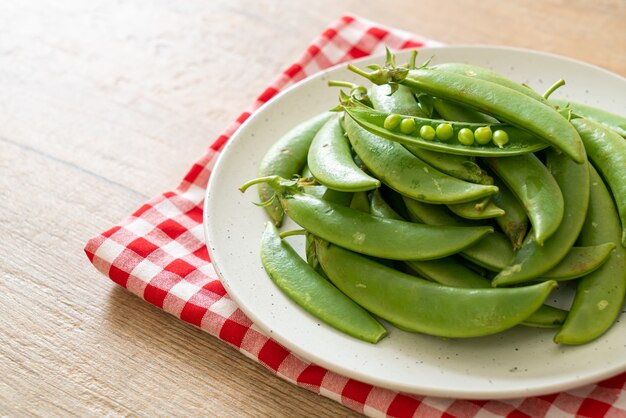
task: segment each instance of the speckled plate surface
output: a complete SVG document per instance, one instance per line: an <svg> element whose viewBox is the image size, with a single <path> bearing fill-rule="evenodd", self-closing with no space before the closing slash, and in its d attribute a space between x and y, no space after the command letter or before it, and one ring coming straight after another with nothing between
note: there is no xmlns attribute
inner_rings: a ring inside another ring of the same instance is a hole
<svg viewBox="0 0 626 418"><path fill-rule="evenodd" d="M260 329L303 358L346 376L383 387L418 394L447 397L482 399L522 397L566 390L600 380L626 370L626 320L624 312L620 320L609 332L593 343L578 347L561 347L552 343L553 331L519 327L494 336L463 340L446 339L408 333L389 327L390 335L376 345L361 342L322 324L285 297L264 272L259 255L259 241L267 217L263 210L251 203L258 200L255 189L243 194L237 190L245 181L255 178L258 165L263 155L276 139L298 123L333 106L337 101L337 89L325 86L329 79L341 79L362 82L342 65L316 75L280 94L247 120L226 146L215 168L208 188L205 209L205 229L210 255L228 293ZM566 58L531 51L497 47L456 46L421 49L421 59L434 55L434 63L465 62L489 67L542 92L561 77L568 83L553 95L602 107L626 115L626 80L605 70ZM571 295L566 290L550 299L566 306ZM383 57L360 59L358 66L383 62ZM289 241L302 252L302 238L292 237ZM406 52L398 56L398 62L406 61Z"/></svg>

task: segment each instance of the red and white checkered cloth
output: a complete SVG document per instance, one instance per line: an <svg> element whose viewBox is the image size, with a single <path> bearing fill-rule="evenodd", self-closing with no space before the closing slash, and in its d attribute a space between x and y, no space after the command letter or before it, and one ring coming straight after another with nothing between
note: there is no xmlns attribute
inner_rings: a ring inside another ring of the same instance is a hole
<svg viewBox="0 0 626 418"><path fill-rule="evenodd" d="M150 303L230 344L245 355L261 363L281 378L342 403L346 406L370 416L410 417L415 416L442 417L553 417L574 416L597 417L626 417L626 373L599 383L567 392L530 398L499 401L472 401L415 396L399 393L350 379L303 360L260 332L227 295L212 266L204 242L202 216L204 193L214 164L223 146L244 121L259 107L289 85L330 66L356 58L383 52L385 46L395 49L412 48L439 43L406 32L386 27L352 16L344 16L331 25L309 46L301 57L284 71L258 98L250 110L242 114L209 148L205 155L193 165L179 186L149 201L117 226L89 240L84 250L95 267L112 280Z"/></svg>

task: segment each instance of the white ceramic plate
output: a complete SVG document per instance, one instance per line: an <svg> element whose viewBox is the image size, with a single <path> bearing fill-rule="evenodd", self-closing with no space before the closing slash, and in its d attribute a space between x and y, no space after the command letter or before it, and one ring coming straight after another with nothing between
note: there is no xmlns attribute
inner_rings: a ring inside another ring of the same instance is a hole
<svg viewBox="0 0 626 418"><path fill-rule="evenodd" d="M251 203L258 200L255 188L242 195L237 189L246 181L255 178L259 162L273 142L296 124L334 106L337 102L338 90L325 85L331 79L362 81L342 65L316 75L281 93L248 120L226 145L211 177L205 207L205 229L209 251L218 273L229 294L260 329L304 359L355 379L387 388L416 394L460 398L487 399L522 397L566 390L600 380L626 370L626 314L611 330L595 342L579 347L557 346L552 341L554 331L519 327L494 336L463 340L446 339L408 333L389 327L390 335L376 345L362 342L338 332L317 320L286 298L264 272L259 255L260 236L267 218L264 210ZM568 83L554 95L595 105L620 114L626 114L626 80L602 69L566 58L533 51L495 47L457 46L451 47L423 48L419 54L422 59L435 55L433 63L464 62L489 67L542 92L561 77ZM356 61L360 67L373 63L382 63L385 59L378 57ZM398 62L406 62L407 52L398 54ZM302 252L301 241L289 240Z"/></svg>

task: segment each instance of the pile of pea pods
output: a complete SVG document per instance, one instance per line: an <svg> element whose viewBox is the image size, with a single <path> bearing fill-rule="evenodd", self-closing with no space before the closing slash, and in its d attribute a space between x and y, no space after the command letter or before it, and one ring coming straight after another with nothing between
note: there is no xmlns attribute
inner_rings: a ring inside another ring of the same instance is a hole
<svg viewBox="0 0 626 418"><path fill-rule="evenodd" d="M259 178L247 182L240 190L257 185L262 205L270 216L261 240L261 257L265 270L278 287L303 308L327 324L354 337L373 343L387 335L387 323L402 330L450 338L480 337L520 326L555 328L555 344L583 344L594 340L611 328L623 309L626 285L626 118L594 107L548 98L564 82L560 80L543 95L483 67L465 64L416 65L415 52L406 65L398 66L390 52L383 66L369 66L369 72L349 65L349 69L363 76L369 87L334 80L330 85L342 87L339 107L297 125L270 148L259 166ZM570 309L561 309L545 303L554 288L567 281L576 289ZM284 238L291 235L305 235L306 260L299 256ZM290 217L303 230L279 232L284 216Z"/></svg>

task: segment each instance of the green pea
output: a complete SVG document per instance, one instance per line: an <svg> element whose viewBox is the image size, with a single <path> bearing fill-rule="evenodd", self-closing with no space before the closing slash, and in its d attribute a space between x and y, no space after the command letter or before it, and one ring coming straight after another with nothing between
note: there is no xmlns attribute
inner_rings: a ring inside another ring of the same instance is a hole
<svg viewBox="0 0 626 418"><path fill-rule="evenodd" d="M453 126L447 123L442 123L437 126L436 131L436 137L441 140L445 141L453 137Z"/></svg>
<svg viewBox="0 0 626 418"><path fill-rule="evenodd" d="M420 135L423 139L431 141L435 138L436 132L434 128L429 125L425 125L420 128Z"/></svg>
<svg viewBox="0 0 626 418"><path fill-rule="evenodd" d="M416 130L416 123L414 119L410 118L406 118L401 121L400 126L400 130L401 132L406 134L410 134Z"/></svg>
<svg viewBox="0 0 626 418"><path fill-rule="evenodd" d="M464 145L472 145L474 142L474 134L470 129L466 128L462 128L458 133L457 137L460 143Z"/></svg>
<svg viewBox="0 0 626 418"><path fill-rule="evenodd" d="M401 122L401 116L397 114L391 114L386 117L386 118L383 125L385 129L392 130L396 129L400 124Z"/></svg>
<svg viewBox="0 0 626 418"><path fill-rule="evenodd" d="M482 145L486 144L490 142L493 136L492 129L488 126L484 126L486 127L481 127L476 129L474 133L474 137L477 143Z"/></svg>
<svg viewBox="0 0 626 418"><path fill-rule="evenodd" d="M502 130L498 130L493 133L493 141L497 146L501 148L506 144L509 142L509 137L507 133Z"/></svg>

